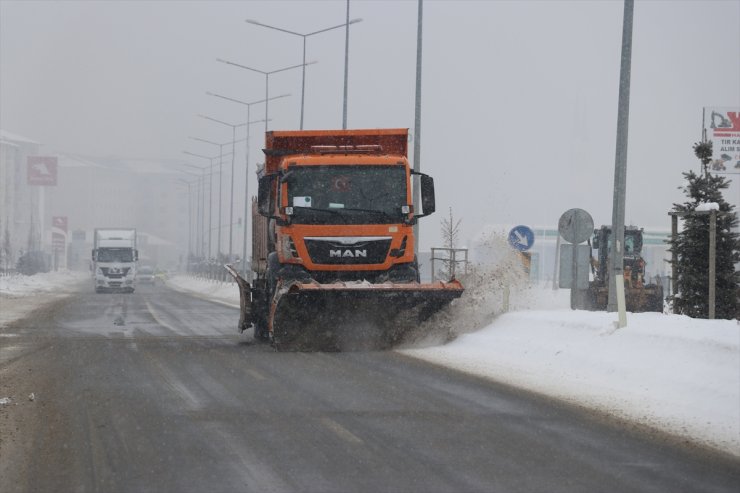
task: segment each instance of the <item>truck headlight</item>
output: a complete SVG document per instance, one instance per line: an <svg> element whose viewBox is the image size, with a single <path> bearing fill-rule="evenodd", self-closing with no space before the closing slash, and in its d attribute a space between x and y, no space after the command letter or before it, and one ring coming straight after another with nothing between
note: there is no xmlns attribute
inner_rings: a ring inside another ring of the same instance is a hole
<svg viewBox="0 0 740 493"><path fill-rule="evenodd" d="M295 244L291 236L283 237L281 242L282 248L283 258L299 258Z"/></svg>

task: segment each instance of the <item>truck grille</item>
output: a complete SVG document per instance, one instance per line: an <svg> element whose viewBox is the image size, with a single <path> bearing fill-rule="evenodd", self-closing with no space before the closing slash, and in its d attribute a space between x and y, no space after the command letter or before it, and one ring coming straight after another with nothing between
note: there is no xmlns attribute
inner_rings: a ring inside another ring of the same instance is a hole
<svg viewBox="0 0 740 493"><path fill-rule="evenodd" d="M312 262L318 264L335 265L381 264L386 260L390 247L391 237L310 237L305 239L305 244Z"/></svg>
<svg viewBox="0 0 740 493"><path fill-rule="evenodd" d="M125 277L128 273L130 269L129 267L121 268L117 268L101 267L104 276L113 279L117 279Z"/></svg>

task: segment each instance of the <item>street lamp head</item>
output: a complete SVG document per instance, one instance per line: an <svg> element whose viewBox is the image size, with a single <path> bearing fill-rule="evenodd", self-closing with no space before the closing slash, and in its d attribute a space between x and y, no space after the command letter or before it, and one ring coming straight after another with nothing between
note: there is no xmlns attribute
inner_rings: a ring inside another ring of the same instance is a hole
<svg viewBox="0 0 740 493"><path fill-rule="evenodd" d="M182 152L188 155L199 157L211 160L216 159L220 157L219 155L213 156L207 156L190 152L191 151L183 150ZM225 153L221 156L227 156L231 154L231 152L227 152L229 153Z"/></svg>
<svg viewBox="0 0 740 493"><path fill-rule="evenodd" d="M190 136L189 138L195 140L215 145L222 145L222 144L208 140L197 137Z"/></svg>
<svg viewBox="0 0 740 493"><path fill-rule="evenodd" d="M297 36L305 38L318 34L336 29L350 25L362 21L362 18L355 18L346 23L341 24L325 28L315 31L307 33L301 33L278 27L265 24L253 19L246 19L245 22L262 27L279 31Z"/></svg>

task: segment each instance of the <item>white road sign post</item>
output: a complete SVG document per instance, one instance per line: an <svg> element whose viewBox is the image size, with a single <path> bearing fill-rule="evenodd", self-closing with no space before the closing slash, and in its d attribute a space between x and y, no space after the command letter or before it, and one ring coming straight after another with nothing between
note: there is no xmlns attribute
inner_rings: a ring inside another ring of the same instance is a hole
<svg viewBox="0 0 740 493"><path fill-rule="evenodd" d="M560 244L560 288L571 288L571 309L582 308L584 304L583 299L584 294L588 287L588 269L590 257L590 248L586 245L580 245L593 234L594 223L589 213L582 209L575 208L567 211L561 215L558 224L559 235L571 244Z"/></svg>

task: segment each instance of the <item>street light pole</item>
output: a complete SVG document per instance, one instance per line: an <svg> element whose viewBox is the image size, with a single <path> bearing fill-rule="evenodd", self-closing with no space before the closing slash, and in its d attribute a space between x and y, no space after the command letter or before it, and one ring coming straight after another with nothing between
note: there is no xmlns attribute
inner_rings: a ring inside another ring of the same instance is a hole
<svg viewBox="0 0 740 493"><path fill-rule="evenodd" d="M306 59L306 39L311 36L347 26L349 30L349 25L363 21L358 18L350 21L347 16L347 22L308 33L301 33L265 24L252 19L246 19L247 23L286 33L303 38L303 50L301 102L300 125L302 131L304 127L304 103L305 99ZM347 53L345 53L345 113L345 122L346 120L346 84L347 82L346 77Z"/></svg>
<svg viewBox="0 0 740 493"><path fill-rule="evenodd" d="M349 8L350 0L347 0L346 5L346 15L345 44L345 52L344 75L343 104L343 118L342 129L347 129L347 109L348 87L348 71L349 49Z"/></svg>
<svg viewBox="0 0 740 493"><path fill-rule="evenodd" d="M209 215L208 224L208 257L211 258L212 254L212 234L213 230L212 223L212 212L213 190L212 186L213 184L213 161L219 157L219 156L210 157L183 150L182 152L188 155L203 158L209 160L209 183L208 194L209 198L208 217Z"/></svg>
<svg viewBox="0 0 740 493"><path fill-rule="evenodd" d="M192 232L193 234L192 225L192 197L191 182L181 179L177 179L188 186L188 251L186 263L186 271L190 272L189 271L190 264L190 260L192 256Z"/></svg>
<svg viewBox="0 0 740 493"><path fill-rule="evenodd" d="M418 0L417 37L416 79L415 102L415 126L413 138L414 144L413 168L415 172L420 172L421 108L421 93L422 71L422 34L423 0ZM413 199L414 207L420 207L420 185L419 180L415 180L413 186ZM420 238L419 223L418 221L413 225L413 229L415 240L415 253L418 257Z"/></svg>
<svg viewBox="0 0 740 493"><path fill-rule="evenodd" d="M263 120L251 121L251 106L260 103L265 102L265 100L260 100L251 102L247 102L213 93L207 92L208 95L245 105L247 106L246 142L245 157L245 186L244 217L243 225L244 229L243 236L243 241L242 272L246 279L247 273L246 261L247 255L248 220L249 208L249 195L248 191L249 175L250 139L250 125L256 123L262 122ZM289 96L289 94L285 94L269 98L272 100ZM251 279L246 280L251 281Z"/></svg>
<svg viewBox="0 0 740 493"><path fill-rule="evenodd" d="M610 261L610 284L608 291L608 298L607 311L614 312L618 310L623 313L624 300L623 295L618 297L614 283L618 282L623 283L623 256L626 186L626 177L627 155L631 66L632 36L634 0L624 0L624 7L621 60L620 71L617 130L612 220L612 239L609 251ZM621 315L619 327L623 327Z"/></svg>
<svg viewBox="0 0 740 493"><path fill-rule="evenodd" d="M269 76L273 74L317 63L316 61L309 62L282 68L271 71L264 71L219 58L217 61L234 66L248 70L265 75L265 132L268 132L268 126L269 116L268 107L270 98L269 95Z"/></svg>
<svg viewBox="0 0 740 493"><path fill-rule="evenodd" d="M228 126L232 128L232 157L231 168L230 203L229 226L229 237L228 258L228 262L232 263L233 233L233 202L234 180L235 151L236 135L236 127L247 126L247 123L236 124L232 124L204 115L196 115L202 118L224 125Z"/></svg>
<svg viewBox="0 0 740 493"><path fill-rule="evenodd" d="M223 155L224 157L223 148L225 145L232 144L232 146L236 143L241 141L244 139L236 140L231 142L219 143L196 137L190 137L191 139L210 144L215 145L219 147L219 200L217 228L218 232L217 245L217 255L220 256L221 252L221 238L222 214L221 210L222 204L222 174Z"/></svg>
<svg viewBox="0 0 740 493"><path fill-rule="evenodd" d="M197 188L198 185L201 181L200 175L189 171L179 170L181 173L185 173L199 178L191 182L185 182L197 186L195 187L196 197L192 208L195 210L194 216L192 220L195 224L195 229L193 232L195 247L195 254L200 255L201 253L198 246L202 240L202 226L199 226L199 218L200 214L199 209L201 209L200 204L202 196L201 193L201 189ZM198 233L200 229L200 240ZM180 180L184 182L186 180Z"/></svg>
<svg viewBox="0 0 740 493"><path fill-rule="evenodd" d="M200 204L200 229L201 233L200 240L198 244L198 250L202 256L205 252L205 171L206 167L197 166L186 163L180 163L181 165L201 170L201 179ZM186 171L186 173L193 174ZM209 196L209 202L210 200L210 194Z"/></svg>

